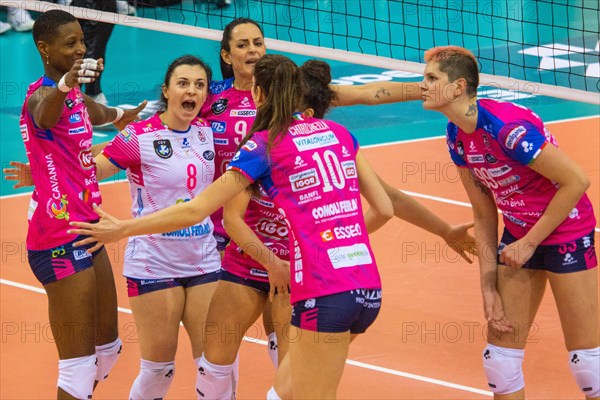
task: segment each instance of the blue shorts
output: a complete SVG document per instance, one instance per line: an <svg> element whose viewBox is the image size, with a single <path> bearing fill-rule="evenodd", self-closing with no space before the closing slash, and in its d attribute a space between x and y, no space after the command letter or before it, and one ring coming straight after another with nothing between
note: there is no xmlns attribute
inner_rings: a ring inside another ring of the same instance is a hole
<svg viewBox="0 0 600 400"><path fill-rule="evenodd" d="M350 331L353 335L363 333L374 322L378 315L381 307L382 295L381 289L357 289L349 291L302 301L295 303L292 310L292 325L304 330L321 332L338 333Z"/></svg>
<svg viewBox="0 0 600 400"><path fill-rule="evenodd" d="M88 237L80 235L72 241L48 250L28 250L27 253L29 264L35 276L42 285L46 285L65 278L92 267L93 265L93 258L105 248L103 247L93 253L88 253L87 250L95 245L95 243L74 248L73 243Z"/></svg>
<svg viewBox="0 0 600 400"><path fill-rule="evenodd" d="M268 294L270 291L270 284L267 282L252 280L247 278L241 277L223 269L221 272L220 280L226 281L246 286L250 287L255 290L262 293Z"/></svg>
<svg viewBox="0 0 600 400"><path fill-rule="evenodd" d="M225 249L229 243L231 239L228 237L220 235L221 234L214 233L213 237L214 236L216 240L217 244L217 251L221 252L225 251Z"/></svg>
<svg viewBox="0 0 600 400"><path fill-rule="evenodd" d="M574 241L558 245L541 245L537 247L533 255L521 268L544 270L555 273L567 273L583 271L597 267L597 261L594 242L594 234L593 230L590 234ZM506 229L505 229L500 243L498 247L498 258L502 249L506 246L518 240Z"/></svg>
<svg viewBox="0 0 600 400"><path fill-rule="evenodd" d="M221 270L214 272L197 276L181 278L169 278L147 279L141 279L126 277L128 297L135 297L144 294L166 289L177 287L181 287L186 288L200 285L218 281Z"/></svg>

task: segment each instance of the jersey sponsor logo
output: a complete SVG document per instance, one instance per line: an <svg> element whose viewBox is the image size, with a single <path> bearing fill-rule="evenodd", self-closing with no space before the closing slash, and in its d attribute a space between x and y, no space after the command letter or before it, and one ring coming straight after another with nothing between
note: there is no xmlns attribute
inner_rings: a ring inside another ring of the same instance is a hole
<svg viewBox="0 0 600 400"><path fill-rule="evenodd" d="M520 180L520 176L518 175L513 175L509 177L498 181L498 184L501 186L507 186L517 182Z"/></svg>
<svg viewBox="0 0 600 400"><path fill-rule="evenodd" d="M505 164L504 166L493 168L488 169L489 174L493 177L498 177L503 175L507 173L513 169Z"/></svg>
<svg viewBox="0 0 600 400"><path fill-rule="evenodd" d="M250 102L248 97L246 95L241 101L239 104L240 107L245 107L243 108L249 107L253 107L253 104Z"/></svg>
<svg viewBox="0 0 600 400"><path fill-rule="evenodd" d="M79 145L79 147L86 149L90 148L92 145L92 141L94 141L90 138L91 139L84 139L80 140Z"/></svg>
<svg viewBox="0 0 600 400"><path fill-rule="evenodd" d="M250 275L258 277L267 278L268 278L268 272L264 270L261 270L256 268L253 268L249 270L250 274Z"/></svg>
<svg viewBox="0 0 600 400"><path fill-rule="evenodd" d="M490 147L490 143L488 135L483 134L482 136L483 142L485 147L488 148ZM483 129L487 131L487 132L491 132L492 125L484 125Z"/></svg>
<svg viewBox="0 0 600 400"><path fill-rule="evenodd" d="M214 144L224 146L229 144L229 140L225 138L215 138L214 140Z"/></svg>
<svg viewBox="0 0 600 400"><path fill-rule="evenodd" d="M83 125L82 127L74 128L68 130L68 134L71 135L78 135L86 132L86 129Z"/></svg>
<svg viewBox="0 0 600 400"><path fill-rule="evenodd" d="M26 124L21 124L20 126L20 130L23 142L25 142L29 141L29 136L28 129Z"/></svg>
<svg viewBox="0 0 600 400"><path fill-rule="evenodd" d="M343 157L347 157L351 156L351 155L347 149L346 146L342 146L342 155Z"/></svg>
<svg viewBox="0 0 600 400"><path fill-rule="evenodd" d="M334 269L359 266L360 265L365 265L372 264L373 261L367 246L363 243L358 243L351 246L345 246L329 249L327 251L330 260Z"/></svg>
<svg viewBox="0 0 600 400"><path fill-rule="evenodd" d="M321 200L321 196L318 190L315 190L304 194L300 194L298 204L301 205L310 202L318 200Z"/></svg>
<svg viewBox="0 0 600 400"><path fill-rule="evenodd" d="M211 105L211 109L214 115L219 115L223 113L227 108L228 100L227 98L221 98L215 102Z"/></svg>
<svg viewBox="0 0 600 400"><path fill-rule="evenodd" d="M51 258L56 258L62 256L66 254L66 251L64 245L51 249Z"/></svg>
<svg viewBox="0 0 600 400"><path fill-rule="evenodd" d="M469 151L472 152L476 151L477 149L474 143L474 142L471 141L469 147Z"/></svg>
<svg viewBox="0 0 600 400"><path fill-rule="evenodd" d="M52 217L59 219L65 219L67 222L69 219L69 213L67 209L69 201L67 199L67 194L62 195L58 202L53 202L52 199L49 200L47 206L47 213Z"/></svg>
<svg viewBox="0 0 600 400"><path fill-rule="evenodd" d="M291 175L289 179L293 193L294 192L302 191L320 185L320 180L319 180L316 168L313 168Z"/></svg>
<svg viewBox="0 0 600 400"><path fill-rule="evenodd" d="M356 163L352 160L348 160L350 161L345 161L341 162L342 169L345 177L348 179L357 178Z"/></svg>
<svg viewBox="0 0 600 400"><path fill-rule="evenodd" d="M525 153L527 153L532 150L533 150L533 144L527 141L523 141L521 144Z"/></svg>
<svg viewBox="0 0 600 400"><path fill-rule="evenodd" d="M328 132L319 133L308 136L294 138L292 139L294 142L298 151L302 151L311 150L319 148L328 147L339 143L338 139L332 131L326 131Z"/></svg>
<svg viewBox="0 0 600 400"><path fill-rule="evenodd" d="M203 143L207 142L207 135L210 135L211 131L209 128L205 127L202 127L198 129L198 138L201 143Z"/></svg>
<svg viewBox="0 0 600 400"><path fill-rule="evenodd" d="M201 237L207 235L212 234L212 229L210 223L204 223L206 224L201 224L185 228L180 230L164 233L161 234L162 237L177 238Z"/></svg>
<svg viewBox="0 0 600 400"><path fill-rule="evenodd" d="M227 123L222 121L212 121L211 123L211 127L214 133L219 133L219 134L227 132L226 131L226 129Z"/></svg>
<svg viewBox="0 0 600 400"><path fill-rule="evenodd" d="M252 140L248 140L244 145L242 148L243 149L250 152L256 149L259 146Z"/></svg>
<svg viewBox="0 0 600 400"><path fill-rule="evenodd" d="M362 234L362 230L360 224L356 223L357 224L332 228L336 239L347 239L359 236Z"/></svg>
<svg viewBox="0 0 600 400"><path fill-rule="evenodd" d="M77 249L73 251L73 258L77 261L87 258L92 257L92 254L84 250L79 250Z"/></svg>
<svg viewBox="0 0 600 400"><path fill-rule="evenodd" d="M256 110L237 110L233 109L235 110L231 110L229 115L232 117L255 117L256 115Z"/></svg>
<svg viewBox="0 0 600 400"><path fill-rule="evenodd" d="M211 161L214 159L215 155L215 153L211 150L205 150L202 155L206 160Z"/></svg>
<svg viewBox="0 0 600 400"><path fill-rule="evenodd" d="M179 141L182 149L187 149L191 148L191 144L190 140L186 137L182 138L179 138Z"/></svg>
<svg viewBox="0 0 600 400"><path fill-rule="evenodd" d="M269 208L273 208L275 207L274 203L268 201L263 198L252 197L251 200L254 201L264 207ZM266 195L265 196L266 198Z"/></svg>
<svg viewBox="0 0 600 400"><path fill-rule="evenodd" d="M70 115L68 119L69 119L69 123L71 123L72 124L81 122L82 120L80 113L76 112L76 113Z"/></svg>
<svg viewBox="0 0 600 400"><path fill-rule="evenodd" d="M285 222L262 218L258 222L255 226L256 232L261 235L270 238L278 240L286 239L288 236L289 230Z"/></svg>
<svg viewBox="0 0 600 400"><path fill-rule="evenodd" d="M328 242L334 240L334 238L333 231L330 229L327 230L320 233L320 236L323 242Z"/></svg>
<svg viewBox="0 0 600 400"><path fill-rule="evenodd" d="M579 219L579 212L577 208L573 208L569 214L568 218L569 217L571 219Z"/></svg>
<svg viewBox="0 0 600 400"><path fill-rule="evenodd" d="M513 223L522 227L526 227L527 223L515 217L508 212L503 212L503 216Z"/></svg>
<svg viewBox="0 0 600 400"><path fill-rule="evenodd" d="M307 166L307 164L302 158L302 157L298 155L295 160L294 165L295 163L295 168L293 169L301 168Z"/></svg>
<svg viewBox="0 0 600 400"><path fill-rule="evenodd" d="M488 163L493 164L497 163L497 161L498 161L496 157L489 153L488 152L485 156L485 159Z"/></svg>
<svg viewBox="0 0 600 400"><path fill-rule="evenodd" d="M94 159L92 153L92 151L88 149L89 150L83 150L79 152L79 160L82 167L83 168L87 170L87 169L91 169L95 164Z"/></svg>
<svg viewBox="0 0 600 400"><path fill-rule="evenodd" d="M173 154L173 150L169 139L163 139L159 140L155 140L154 139L153 144L155 151L155 153L161 158L166 159L170 158Z"/></svg>
<svg viewBox="0 0 600 400"><path fill-rule="evenodd" d="M484 161L484 156L482 155L467 155L468 162L471 163L483 163Z"/></svg>
<svg viewBox="0 0 600 400"><path fill-rule="evenodd" d="M515 146L523 136L524 136L527 131L525 127L523 126L517 126L517 127L510 131L505 140L505 144L508 149L514 149Z"/></svg>
<svg viewBox="0 0 600 400"><path fill-rule="evenodd" d="M350 213L358 210L358 202L355 198L351 200L345 200L313 208L311 213L314 219L317 220L334 216Z"/></svg>
<svg viewBox="0 0 600 400"><path fill-rule="evenodd" d="M76 106L79 104L84 102L84 100L82 96L80 96L75 99L75 100L70 99L66 99L65 102L66 107L70 110L71 110Z"/></svg>

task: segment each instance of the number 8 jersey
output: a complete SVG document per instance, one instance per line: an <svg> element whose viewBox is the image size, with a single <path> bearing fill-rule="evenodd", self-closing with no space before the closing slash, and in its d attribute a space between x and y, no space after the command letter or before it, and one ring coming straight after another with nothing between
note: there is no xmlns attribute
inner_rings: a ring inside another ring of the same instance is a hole
<svg viewBox="0 0 600 400"><path fill-rule="evenodd" d="M183 132L169 129L163 125L158 113L149 119L131 124L118 134L104 150L103 154L118 167L127 170L132 204L131 213L135 218L152 213L180 202L186 202L198 195L213 181L215 171L214 160L215 156L212 131L207 122L199 118L193 121L189 129ZM213 226L209 217L195 225L177 231L133 237L129 239L124 261L124 275L133 278L143 279L187 277L196 276L220 270L220 257L216 249L216 242L213 235Z"/></svg>
<svg viewBox="0 0 600 400"><path fill-rule="evenodd" d="M365 225L361 203L355 159L358 148L357 140L343 127L335 122L311 118L304 118L296 113L295 119L284 137L276 141L267 154L268 131L256 132L235 156L228 168L239 172L252 181L259 181L286 219L290 227L290 261L291 299L292 303L307 299L358 289L369 289L380 288L381 284Z"/></svg>

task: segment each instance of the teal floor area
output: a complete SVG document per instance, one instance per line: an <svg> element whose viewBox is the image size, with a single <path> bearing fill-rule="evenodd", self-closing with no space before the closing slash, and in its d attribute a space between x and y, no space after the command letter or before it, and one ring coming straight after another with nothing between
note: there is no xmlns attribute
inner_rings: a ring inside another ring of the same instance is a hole
<svg viewBox="0 0 600 400"><path fill-rule="evenodd" d="M106 60L106 69L102 77L102 87L111 105L134 105L145 99L156 101L166 68L170 61L184 54L193 54L201 57L213 67L215 78L220 78L218 42L169 34L126 26L116 26L108 45ZM12 160L26 161L25 152L20 136L18 120L27 86L43 73L42 62L33 42L31 33L19 33L11 31L0 36L0 82L1 88L0 115L0 160L3 168ZM422 110L420 102L371 107L357 106L333 109L327 117L346 125L358 138L362 146L444 135L446 122L441 114ZM479 90L479 97L490 97L517 102L531 108L546 121L554 121L600 114L599 106L540 96L528 96L518 92L511 92L484 87ZM356 84L367 81L390 79L384 69L331 61L334 82L348 82ZM95 132L95 142L109 140L116 132L108 130ZM7 195L19 192L12 189L12 184L1 180L0 195ZM395 81L418 81L423 78L410 73L401 78L394 77ZM300 64L308 57L287 54ZM155 103L151 103L143 117L153 111ZM219 21L227 23L231 18L215 16ZM269 29L264 30L269 38Z"/></svg>

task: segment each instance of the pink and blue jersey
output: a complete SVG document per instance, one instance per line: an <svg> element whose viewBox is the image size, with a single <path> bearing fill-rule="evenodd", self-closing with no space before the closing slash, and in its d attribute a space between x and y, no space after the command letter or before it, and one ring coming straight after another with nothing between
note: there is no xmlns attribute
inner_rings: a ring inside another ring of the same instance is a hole
<svg viewBox="0 0 600 400"><path fill-rule="evenodd" d="M256 110L250 91L243 91L236 89L233 85L233 78L222 81L215 81L211 82L209 95L203 105L200 115L209 121L214 133L215 159L216 170L215 175L215 180L219 178L225 171L229 163L235 154L238 145L250 129L256 116ZM223 227L222 220L223 216L221 208L211 216L215 229L215 233L224 237L228 237Z"/></svg>
<svg viewBox="0 0 600 400"><path fill-rule="evenodd" d="M158 113L148 119L130 124L113 139L102 152L114 165L127 171L132 202L131 212L133 217L137 218L181 202L187 202L201 193L213 180L215 170L214 163L215 155L211 128L206 121L196 117L187 131L179 131L171 130L164 126ZM150 235L136 236L129 239L124 261L124 275L130 278L146 279L181 278L201 275L220 270L220 257L213 234L213 226L210 218L206 218L195 225L176 231Z"/></svg>
<svg viewBox="0 0 600 400"><path fill-rule="evenodd" d="M468 167L472 172L492 193L498 208L502 213L506 229L517 238L522 238L540 218L558 189L557 184L542 176L529 167L545 146L557 146L556 140L546 128L540 118L529 109L513 103L484 99L478 101L478 121L476 131L470 134L463 132L454 123L449 123L447 129L447 142L452 160L460 167ZM596 223L591 203L588 197L584 194L570 214L541 244L546 245L557 245L578 239L592 231Z"/></svg>
<svg viewBox="0 0 600 400"><path fill-rule="evenodd" d="M252 196L244 217L244 222L253 230L264 245L278 257L283 260L289 260L289 230L285 219L273 202L264 191L261 186L261 195L258 197ZM223 269L236 275L248 279L264 282L268 282L268 274L264 267L259 263L255 261L241 248L232 240L225 250L225 254L222 263Z"/></svg>
<svg viewBox="0 0 600 400"><path fill-rule="evenodd" d="M356 289L373 289L381 287L381 282L369 241L363 217L355 159L358 148L357 140L343 127L335 122L311 118L304 119L299 115L295 115L295 119L284 137L273 145L267 153L268 135L266 131L256 132L253 136L234 157L228 168L239 172L252 181L259 181L287 221L290 229L291 302L295 302Z"/></svg>
<svg viewBox="0 0 600 400"><path fill-rule="evenodd" d="M69 221L80 221L89 222L99 219L92 206L101 203L101 197L96 177L96 166L91 152L92 140L92 127L82 93L78 87L72 89L66 96L63 111L57 123L51 129L43 129L37 126L27 107L29 99L42 86L56 87L56 82L44 76L29 86L20 117L20 129L30 166L35 188L31 198L28 216L29 224L26 247L30 250L43 250L50 249L74 240L78 235L67 234Z"/></svg>

